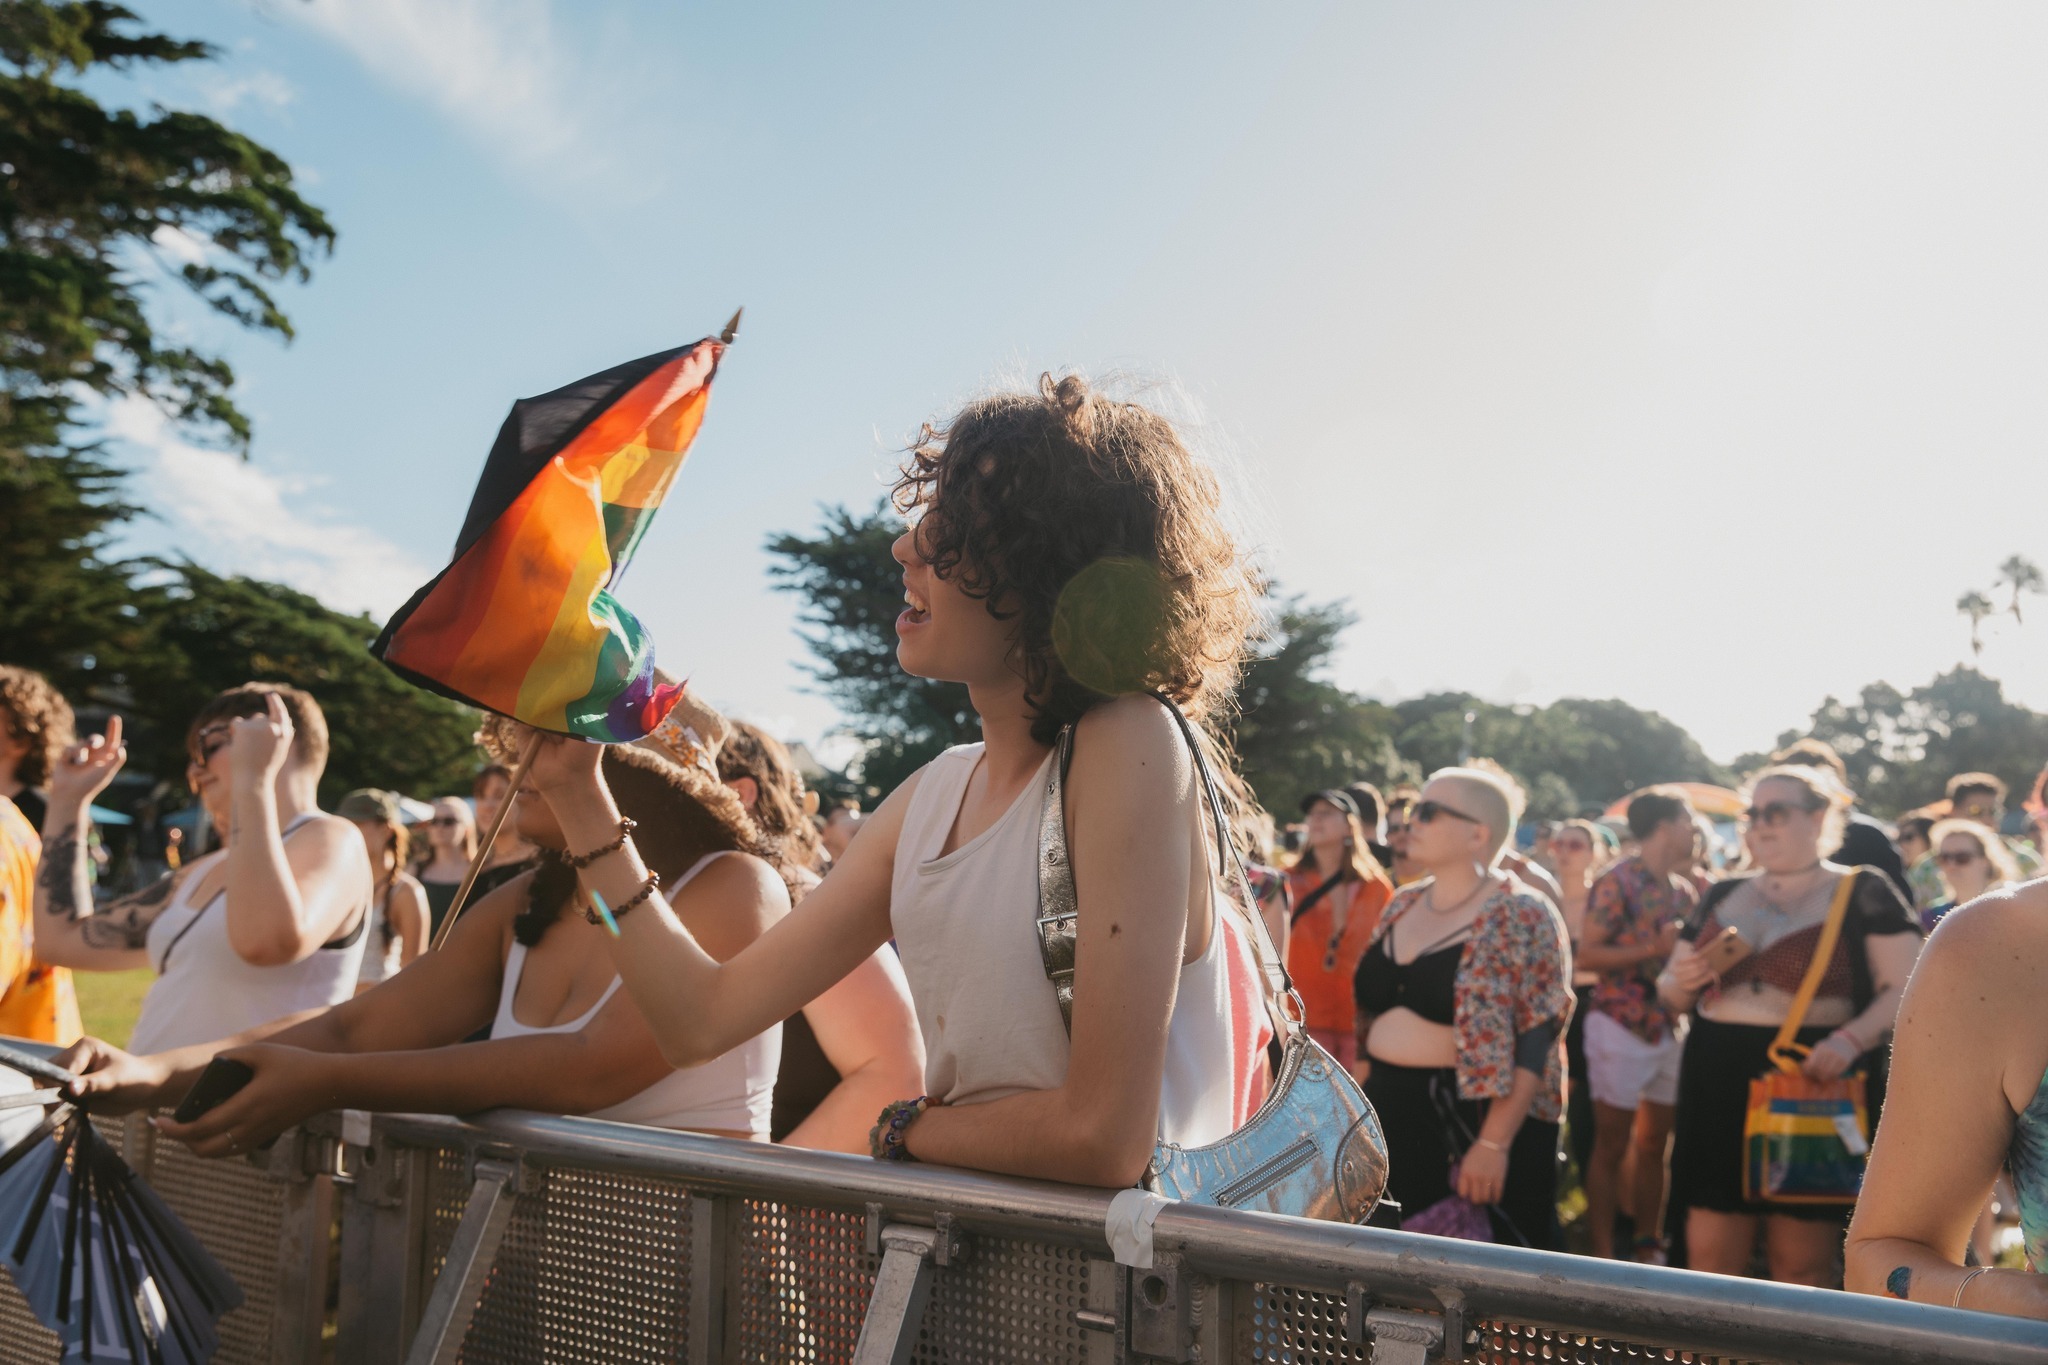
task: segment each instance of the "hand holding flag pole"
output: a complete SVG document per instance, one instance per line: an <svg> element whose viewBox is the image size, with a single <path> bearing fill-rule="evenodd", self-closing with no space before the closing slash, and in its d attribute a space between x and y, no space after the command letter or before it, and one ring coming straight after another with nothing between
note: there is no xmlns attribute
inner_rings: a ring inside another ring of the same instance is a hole
<svg viewBox="0 0 2048 1365"><path fill-rule="evenodd" d="M513 406L489 454L449 565L394 616L370 650L408 681L546 732L610 743L638 741L658 727L681 697L682 686L656 678L653 643L636 617L614 596L621 577L670 487L700 427L719 362L737 332L742 310L735 313L719 336L629 362ZM511 808L509 797L483 840L434 941L438 949L465 905ZM538 733L528 739L510 782L516 793L539 743Z"/></svg>

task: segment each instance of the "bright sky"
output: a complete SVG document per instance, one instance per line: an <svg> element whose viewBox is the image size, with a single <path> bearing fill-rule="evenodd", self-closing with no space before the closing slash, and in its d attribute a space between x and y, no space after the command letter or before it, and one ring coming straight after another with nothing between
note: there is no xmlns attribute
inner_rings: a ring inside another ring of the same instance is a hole
<svg viewBox="0 0 2048 1365"><path fill-rule="evenodd" d="M836 718L803 677L793 601L767 588L765 538L814 526L821 502L871 503L905 438L987 384L1065 366L1159 379L1238 488L1249 540L1286 587L1357 609L1336 681L1385 699L1456 687L1502 701L1617 696L1677 719L1720 758L1767 745L1822 700L1880 678L1910 688L1969 655L1954 600L2014 550L2048 561L2041 510L2048 397L2048 85L2038 78L2048 10L2032 4L994 5L756 7L533 0L277 0L247 5L132 1L151 23L224 46L222 63L145 83L149 98L212 110L287 156L341 233L310 287L285 291L300 339L288 348L191 326L238 364L258 436L250 465L180 444L139 409L116 411L162 518L136 544L302 585L339 605L389 611L445 561L487 447L511 401L747 317L699 444L622 591L673 667L725 708L815 740ZM2024 701L2048 708L2048 598L2033 621L1992 627L1982 663Z"/></svg>

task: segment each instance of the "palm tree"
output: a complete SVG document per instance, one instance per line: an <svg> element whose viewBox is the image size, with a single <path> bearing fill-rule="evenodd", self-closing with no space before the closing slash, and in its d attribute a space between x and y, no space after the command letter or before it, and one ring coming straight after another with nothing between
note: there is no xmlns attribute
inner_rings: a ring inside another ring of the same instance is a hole
<svg viewBox="0 0 2048 1365"><path fill-rule="evenodd" d="M2021 555L2013 554L1999 566L1999 575L1993 586L2009 588L2011 596L2007 609L2017 622L2022 622L2021 601L2023 593L2048 593L2048 578L2038 566Z"/></svg>
<svg viewBox="0 0 2048 1365"><path fill-rule="evenodd" d="M1996 610L1990 599L1980 591L1972 590L1959 597L1956 606L1958 613L1969 618L1971 626L1971 644L1974 656L1981 658L1982 645L1981 634L1981 623Z"/></svg>

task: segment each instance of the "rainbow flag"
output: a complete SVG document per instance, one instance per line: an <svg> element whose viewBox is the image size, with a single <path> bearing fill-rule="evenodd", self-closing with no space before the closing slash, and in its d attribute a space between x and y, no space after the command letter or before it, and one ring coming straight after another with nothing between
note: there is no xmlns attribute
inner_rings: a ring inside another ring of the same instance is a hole
<svg viewBox="0 0 2048 1365"><path fill-rule="evenodd" d="M420 686L542 729L607 742L631 742L654 731L682 691L655 678L653 643L638 620L612 594L674 479L701 424L714 374L732 333L636 360L514 405L490 452L449 565L395 615L370 649L397 673Z"/></svg>

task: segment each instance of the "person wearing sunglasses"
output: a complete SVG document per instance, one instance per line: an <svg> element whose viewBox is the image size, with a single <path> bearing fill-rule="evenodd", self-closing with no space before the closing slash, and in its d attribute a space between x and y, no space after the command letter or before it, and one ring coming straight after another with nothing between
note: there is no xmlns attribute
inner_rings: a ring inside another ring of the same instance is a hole
<svg viewBox="0 0 2048 1365"><path fill-rule="evenodd" d="M1405 1225L1424 1230L1473 1229L1475 1205L1495 1240L1556 1250L1561 1244L1555 1214L1555 1166L1565 1087L1562 1040L1572 1009L1570 948L1563 919L1552 903L1498 867L1520 811L1521 790L1501 769L1476 766L1444 769L1428 781L1406 827L1406 853L1422 877L1396 892L1354 977L1360 1034L1368 1071L1366 1090L1385 1128L1390 1166L1387 1196L1403 1205Z"/></svg>
<svg viewBox="0 0 2048 1365"><path fill-rule="evenodd" d="M1572 819L1555 828L1543 846L1561 890L1557 903L1563 918L1574 957L1573 990L1582 997L1599 976L1577 963L1578 945L1583 929L1585 909L1592 882L1612 859L1609 846L1600 829L1587 819ZM1583 1171L1591 1160L1595 1124L1584 1043L1585 1010L1575 1010L1565 1038L1569 1079L1567 1129L1576 1161Z"/></svg>
<svg viewBox="0 0 2048 1365"><path fill-rule="evenodd" d="M1937 822L1929 828L1928 842L1946 894L1922 913L1923 928L1929 931L1952 910L2000 886L2015 884L2024 879L2018 863L2003 839L1974 820L1952 818Z"/></svg>
<svg viewBox="0 0 2048 1365"><path fill-rule="evenodd" d="M1666 1007L1693 1015L1682 1055L1671 1161L1671 1207L1683 1211L1690 1268L1728 1275L1746 1274L1761 1232L1772 1280L1818 1286L1832 1285L1843 1226L1842 1206L1750 1201L1744 1190L1745 1127L1750 1081L1771 1066L1766 1051L1789 1015L1843 878L1852 879L1841 933L1795 1041L1808 1049L1803 1071L1816 1081L1831 1081L1858 1067L1870 1074L1873 1124L1881 1101L1881 1053L1922 940L1918 922L1890 877L1874 868L1849 868L1824 860L1823 851L1839 848L1850 795L1826 767L1783 765L1762 770L1750 784L1745 840L1756 872L1715 883L1684 930L1657 987Z"/></svg>
<svg viewBox="0 0 2048 1365"><path fill-rule="evenodd" d="M433 815L424 823L430 852L417 874L427 896L431 920L429 942L438 938L441 926L474 858L479 836L469 804L457 797L443 797L433 802ZM489 890L481 887L473 895Z"/></svg>
<svg viewBox="0 0 2048 1365"><path fill-rule="evenodd" d="M126 760L120 717L110 718L105 733L64 751L52 777L45 871L36 890L36 947L46 960L75 968L108 971L149 967L157 973L133 1029L132 1046L150 1052L232 1035L275 1019L350 999L358 977L373 897L374 874L363 839L353 823L317 808L317 786L329 752L326 722L316 700L298 688L251 682L220 694L202 707L188 729L189 778L215 828L227 831L227 848L193 860L146 888L95 906L87 868L90 801L111 782Z"/></svg>
<svg viewBox="0 0 2048 1365"><path fill-rule="evenodd" d="M1359 1071L1355 1028L1356 1010L1352 982L1360 959L1393 892L1392 883L1371 850L1368 833L1351 793L1333 788L1312 794L1302 801L1307 845L1287 878L1291 902L1286 953L1289 973L1305 1004L1310 1034L1355 1074Z"/></svg>

